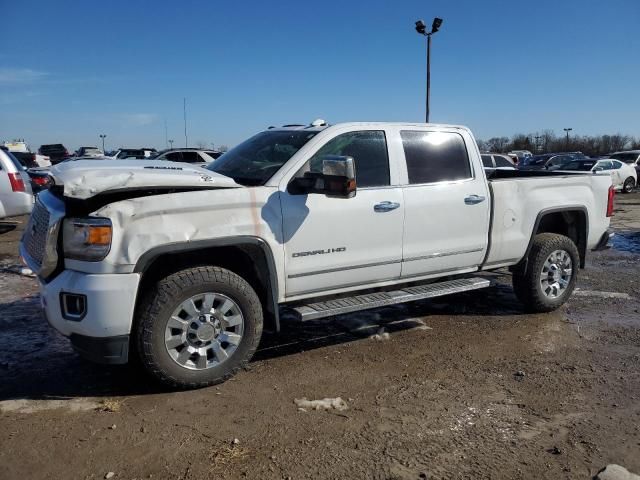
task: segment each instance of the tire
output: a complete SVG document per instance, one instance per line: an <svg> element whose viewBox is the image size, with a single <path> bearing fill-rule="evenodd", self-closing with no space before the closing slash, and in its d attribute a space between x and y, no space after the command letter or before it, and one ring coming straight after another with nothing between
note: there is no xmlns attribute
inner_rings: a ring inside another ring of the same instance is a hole
<svg viewBox="0 0 640 480"><path fill-rule="evenodd" d="M515 294L529 312L549 312L558 308L566 302L575 287L580 260L577 248L573 241L566 236L550 233L543 233L535 236L531 250L527 258L526 269L514 270L513 277L513 285ZM557 254L554 261L547 262L555 252L563 252L564 255ZM571 272L567 278L567 264L570 268ZM556 265L562 268L548 268ZM570 264L565 260L570 258ZM546 273L545 280L542 273Z"/></svg>
<svg viewBox="0 0 640 480"><path fill-rule="evenodd" d="M161 279L142 299L139 308L140 313L134 339L143 368L158 381L174 389L190 389L204 387L224 382L246 365L256 350L262 334L263 322L262 306L256 293L244 279L231 271L219 267L203 266L183 270ZM206 302L212 302L209 309Z"/></svg>
<svg viewBox="0 0 640 480"><path fill-rule="evenodd" d="M634 177L628 177L625 181L623 185L622 192L625 193L631 193L635 186L636 181L632 178Z"/></svg>

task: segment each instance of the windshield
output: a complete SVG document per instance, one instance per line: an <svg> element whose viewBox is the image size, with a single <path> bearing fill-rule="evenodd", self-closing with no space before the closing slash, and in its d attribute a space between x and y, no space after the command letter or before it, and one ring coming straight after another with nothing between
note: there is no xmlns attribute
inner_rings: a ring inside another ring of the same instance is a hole
<svg viewBox="0 0 640 480"><path fill-rule="evenodd" d="M239 184L249 186L263 185L304 145L318 133L304 130L288 131L265 131L254 136L225 153L209 165L207 169L231 178Z"/></svg>

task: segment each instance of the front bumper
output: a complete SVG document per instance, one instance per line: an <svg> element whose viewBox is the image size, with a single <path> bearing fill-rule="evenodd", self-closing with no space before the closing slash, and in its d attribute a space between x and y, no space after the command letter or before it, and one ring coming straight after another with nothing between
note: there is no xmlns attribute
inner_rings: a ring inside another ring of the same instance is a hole
<svg viewBox="0 0 640 480"><path fill-rule="evenodd" d="M136 273L126 274L90 274L69 270L64 270L49 282L40 284L42 305L47 320L57 331L70 338L73 346L81 355L91 360L103 363L126 363L128 355L128 340L131 330L140 275ZM86 297L84 315L71 319L65 318L61 298L62 293Z"/></svg>
<svg viewBox="0 0 640 480"><path fill-rule="evenodd" d="M106 364L124 364L128 362L129 344L129 335L123 335L112 337L90 337L76 334L72 334L70 338L73 349L81 356L86 359L97 363Z"/></svg>
<svg viewBox="0 0 640 480"><path fill-rule="evenodd" d="M593 251L597 251L604 250L609 248L608 244L610 240L615 234L609 230L608 230L603 233L603 234L597 244L592 250Z"/></svg>

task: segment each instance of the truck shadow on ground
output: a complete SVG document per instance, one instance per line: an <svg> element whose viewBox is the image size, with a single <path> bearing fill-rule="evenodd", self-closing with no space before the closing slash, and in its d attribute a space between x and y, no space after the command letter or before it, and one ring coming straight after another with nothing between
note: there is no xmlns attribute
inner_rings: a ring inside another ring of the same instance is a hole
<svg viewBox="0 0 640 480"><path fill-rule="evenodd" d="M0 310L23 312L15 318L0 318L0 399L61 400L82 397L103 397L153 394L167 391L146 376L139 365L113 366L98 365L83 360L73 351L65 338L53 331L40 316L37 307L37 297L27 297L16 302L0 305ZM329 319L302 323L293 322L285 313L282 319L282 330L279 334L265 333L252 362L256 362L353 341L368 341L372 335L391 334L412 329L429 329L428 320L429 315L449 316L467 321L472 317L474 322L499 321L502 316L523 315L523 311L509 286L498 285L486 290L463 293L437 299L421 301L349 314Z"/></svg>

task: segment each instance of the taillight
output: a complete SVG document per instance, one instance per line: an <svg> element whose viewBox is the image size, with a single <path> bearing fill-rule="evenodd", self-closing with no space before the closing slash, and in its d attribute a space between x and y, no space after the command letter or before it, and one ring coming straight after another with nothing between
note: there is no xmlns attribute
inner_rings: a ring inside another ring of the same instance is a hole
<svg viewBox="0 0 640 480"><path fill-rule="evenodd" d="M608 192L607 210L606 215L608 217L612 217L613 215L614 209L614 205L615 191L613 186L610 186Z"/></svg>
<svg viewBox="0 0 640 480"><path fill-rule="evenodd" d="M47 177L32 177L32 181L36 184L40 186L45 186L49 184L49 178Z"/></svg>
<svg viewBox="0 0 640 480"><path fill-rule="evenodd" d="M19 173L9 173L8 175L13 192L25 192L25 185L23 180Z"/></svg>

